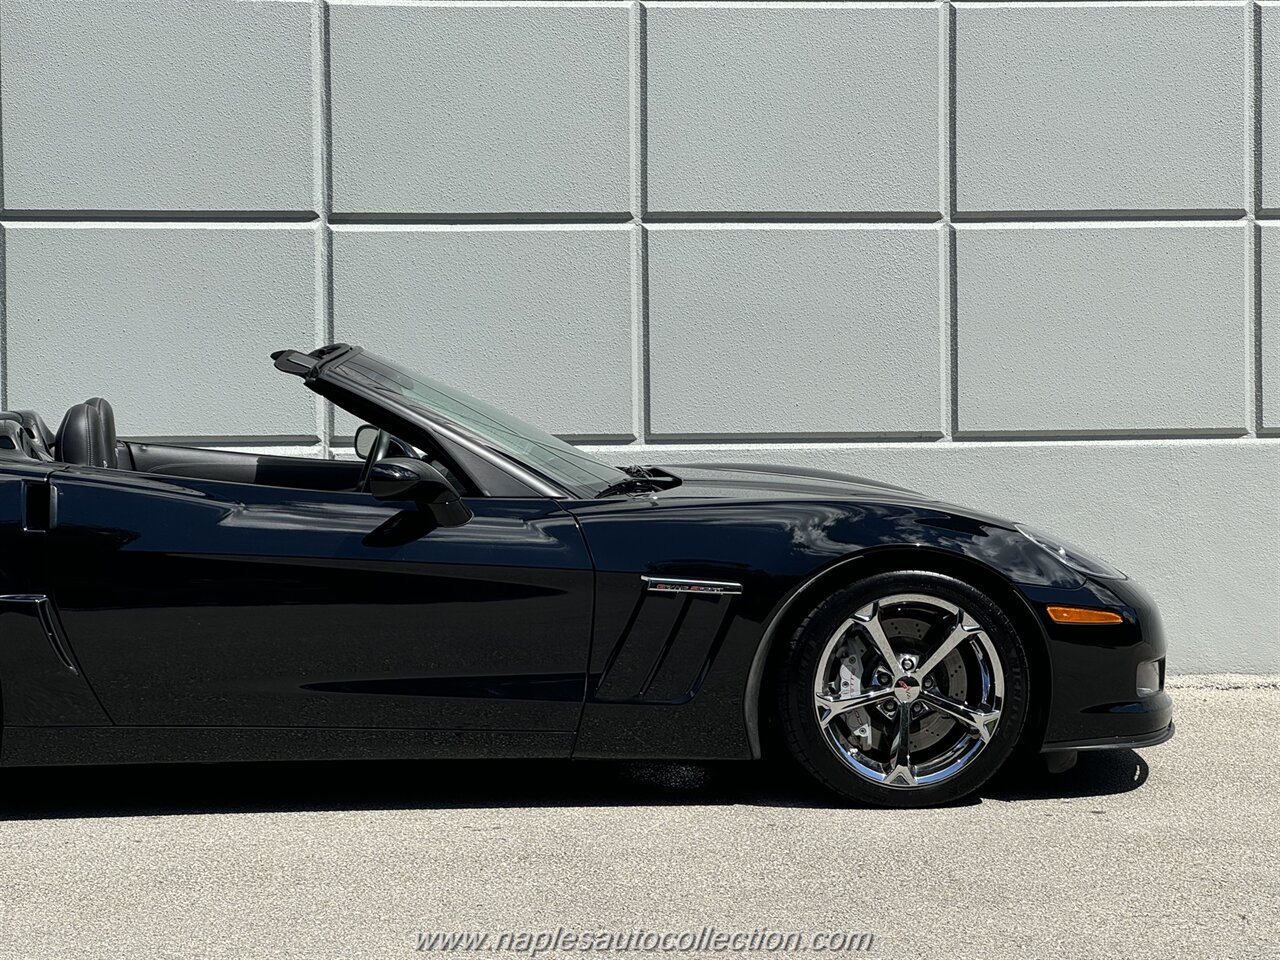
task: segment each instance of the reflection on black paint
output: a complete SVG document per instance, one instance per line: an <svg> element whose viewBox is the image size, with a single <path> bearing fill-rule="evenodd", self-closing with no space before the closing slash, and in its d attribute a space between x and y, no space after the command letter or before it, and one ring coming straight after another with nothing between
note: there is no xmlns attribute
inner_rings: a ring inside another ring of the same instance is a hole
<svg viewBox="0 0 1280 960"><path fill-rule="evenodd" d="M315 682L302 685L302 689L316 692L369 695L463 698L494 698L528 700L580 701L583 693L584 678L582 674L558 674L511 677L419 677Z"/></svg>
<svg viewBox="0 0 1280 960"><path fill-rule="evenodd" d="M367 547L395 547L407 545L429 534L440 527L430 512L415 510L406 510L389 518L362 538L362 544Z"/></svg>
<svg viewBox="0 0 1280 960"><path fill-rule="evenodd" d="M464 526L422 530L422 514L354 493L292 490L198 480L137 484L100 476L58 479L62 519L52 538L62 560L55 574L66 633L113 721L123 724L392 726L431 728L562 730L571 728L581 701L590 638L592 570L581 533L573 518L550 500L471 501L476 516ZM488 698L476 687L461 695L426 692L430 680L441 677L444 691L457 677L498 678ZM575 677L572 695L545 687L547 677ZM422 693L409 697L398 691L404 678L414 678Z"/></svg>

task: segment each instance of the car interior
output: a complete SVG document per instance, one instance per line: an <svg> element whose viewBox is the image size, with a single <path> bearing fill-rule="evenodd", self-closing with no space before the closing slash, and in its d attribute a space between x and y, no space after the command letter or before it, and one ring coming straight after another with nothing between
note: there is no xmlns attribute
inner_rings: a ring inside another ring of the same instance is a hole
<svg viewBox="0 0 1280 960"><path fill-rule="evenodd" d="M418 451L394 437L379 435L379 443L367 459L325 459L227 451L150 442L122 440L117 437L115 411L105 398L95 397L70 407L56 432L50 429L45 420L34 410L0 411L0 459L66 463L105 469L117 469L155 475L300 489L357 492L363 490L370 461L376 456L420 456ZM453 482L448 466L428 457Z"/></svg>

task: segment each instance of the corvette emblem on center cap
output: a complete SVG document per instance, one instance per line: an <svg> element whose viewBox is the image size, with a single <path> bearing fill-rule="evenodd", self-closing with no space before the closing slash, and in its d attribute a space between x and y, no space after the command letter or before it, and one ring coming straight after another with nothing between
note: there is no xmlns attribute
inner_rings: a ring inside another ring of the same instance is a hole
<svg viewBox="0 0 1280 960"><path fill-rule="evenodd" d="M915 701L920 693L920 683L916 678L909 676L902 676L895 683L894 695L899 702L908 703Z"/></svg>

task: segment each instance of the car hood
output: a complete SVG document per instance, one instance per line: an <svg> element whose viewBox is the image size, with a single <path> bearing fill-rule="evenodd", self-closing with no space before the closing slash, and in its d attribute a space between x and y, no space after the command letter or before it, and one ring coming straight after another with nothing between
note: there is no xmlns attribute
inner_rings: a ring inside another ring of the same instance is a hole
<svg viewBox="0 0 1280 960"><path fill-rule="evenodd" d="M668 471L682 479L681 485L652 494L659 499L698 498L761 500L817 499L927 506L1006 526L1010 525L1008 520L945 502L911 489L870 479L828 471L793 466L741 463L660 464L659 469Z"/></svg>
<svg viewBox="0 0 1280 960"><path fill-rule="evenodd" d="M869 479L827 471L791 466L741 463L664 464L660 468L679 476L683 483L658 496L685 496L727 498L777 499L801 497L857 499L866 498L920 501L929 499L924 495L906 488Z"/></svg>

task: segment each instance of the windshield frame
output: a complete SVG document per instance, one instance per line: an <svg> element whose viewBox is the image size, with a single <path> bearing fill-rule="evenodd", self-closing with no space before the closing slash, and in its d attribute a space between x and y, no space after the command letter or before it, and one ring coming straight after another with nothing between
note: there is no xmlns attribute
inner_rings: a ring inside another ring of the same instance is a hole
<svg viewBox="0 0 1280 960"><path fill-rule="evenodd" d="M556 499L597 499L614 484L629 476L618 467L603 462L573 446L524 422L492 404L488 404L442 382L410 370L392 360L353 346L331 352L312 367L304 378L310 387L313 380L320 380L344 393L358 396L415 423L421 428L461 446L512 476L537 494ZM370 384L365 374L343 368L358 357L384 367L391 373L402 374L469 405L473 403L489 408L504 418L503 427L534 445L542 445L541 434L572 449L576 456L617 475L609 479L601 477L589 482L551 473L545 466L531 462L518 451L510 449L429 405L423 398ZM527 436L514 428L518 426L535 432L535 436ZM328 391L323 392L340 407L344 405Z"/></svg>

